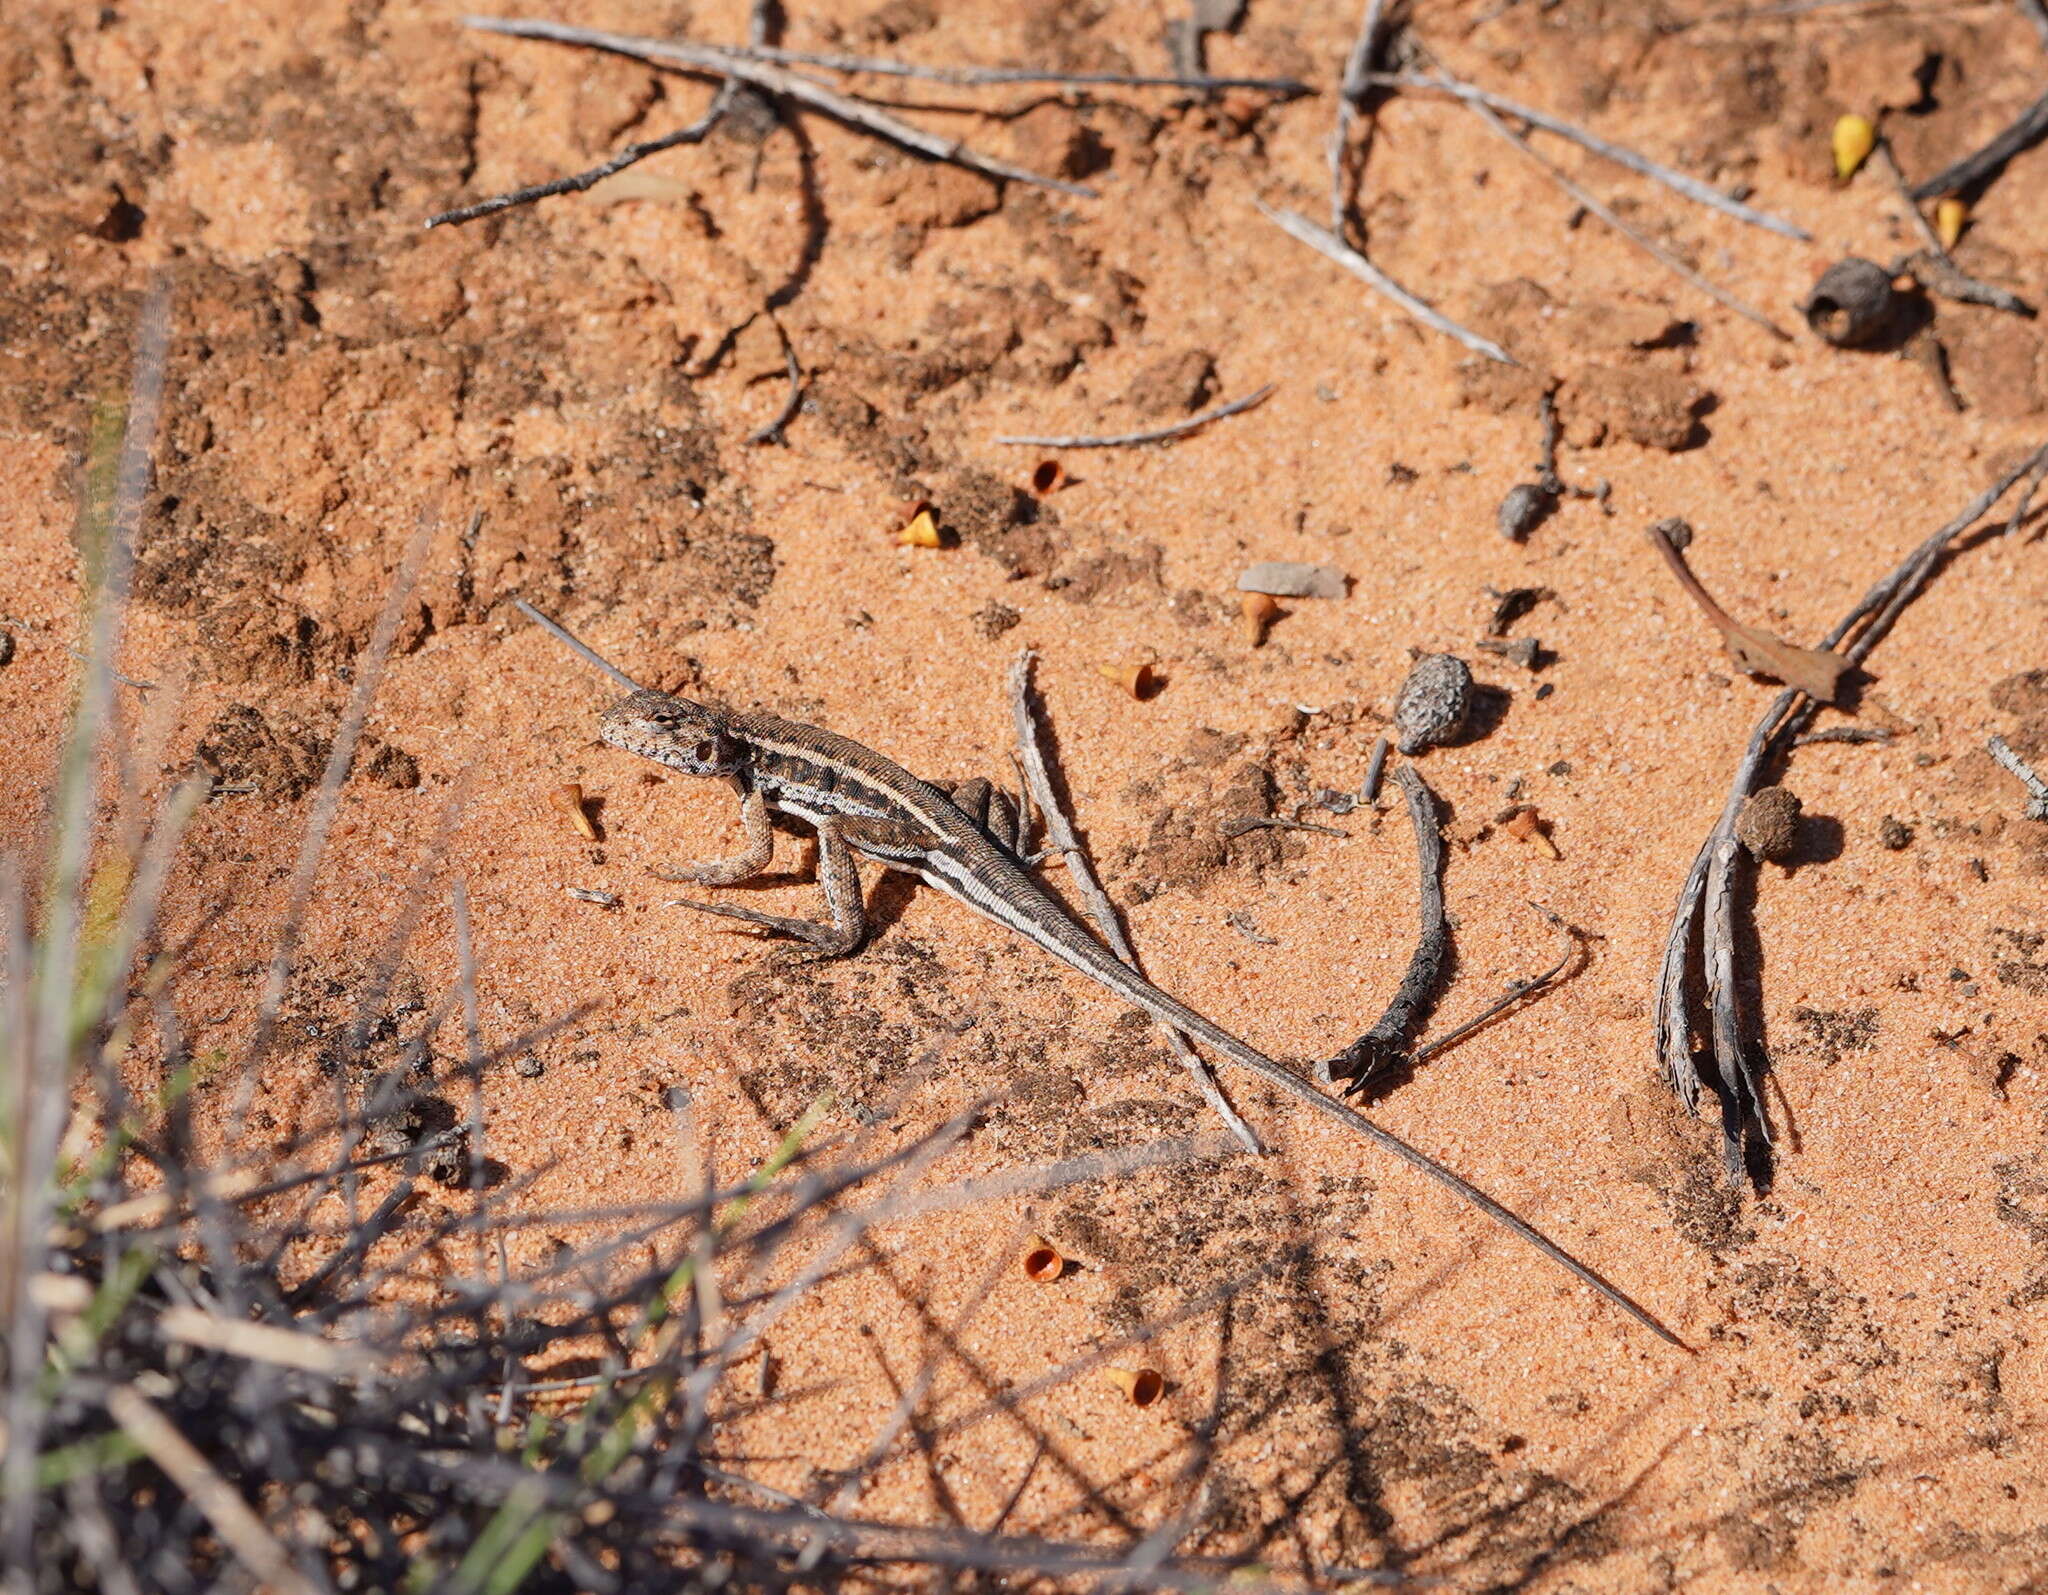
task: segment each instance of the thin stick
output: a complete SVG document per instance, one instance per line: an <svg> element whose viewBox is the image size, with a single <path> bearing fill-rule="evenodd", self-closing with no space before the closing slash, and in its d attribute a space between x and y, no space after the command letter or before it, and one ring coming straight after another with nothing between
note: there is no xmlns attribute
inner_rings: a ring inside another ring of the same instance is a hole
<svg viewBox="0 0 2048 1595"><path fill-rule="evenodd" d="M1388 737L1381 735L1376 740L1371 751L1366 775L1360 789L1360 802L1368 806L1376 806L1391 744Z"/></svg>
<svg viewBox="0 0 2048 1595"><path fill-rule="evenodd" d="M766 62L751 60L726 50L684 42L641 38L537 20L464 16L462 25L483 31L594 48L664 66L740 80L808 106L845 123L939 161L963 166L995 179L1016 181L1082 197L1095 197L1093 189L1031 172L981 155L959 142L935 135L811 79Z"/></svg>
<svg viewBox="0 0 2048 1595"><path fill-rule="evenodd" d="M1380 48L1384 0L1368 0L1361 25L1348 56L1340 84L1337 120L1330 138L1328 153L1331 183L1331 233L1342 240L1347 225L1344 189L1344 166L1354 123L1359 114L1368 85L1367 78L1375 63Z"/></svg>
<svg viewBox="0 0 2048 1595"><path fill-rule="evenodd" d="M1012 668L1009 682L1012 714L1026 786L1043 815L1047 842L1061 853L1088 914L1103 942L1128 966L1143 973L1115 908L1095 873L1091 861L1060 804L1044 754L1042 726L1031 695L1031 673L1035 655L1028 649L1022 651ZM1181 1031L1162 1025L1172 1051L1194 1079L1205 1100L1252 1156L1263 1156L1263 1144L1222 1092L1209 1065Z"/></svg>
<svg viewBox="0 0 2048 1595"><path fill-rule="evenodd" d="M1986 745L1993 758L2026 787L2029 795L2026 817L2031 820L2048 820L2048 782L2030 767L2002 736L1992 735Z"/></svg>
<svg viewBox="0 0 2048 1595"><path fill-rule="evenodd" d="M1398 1065L1409 1061L1407 1048L1416 1028L1434 1005L1449 947L1449 934L1443 894L1445 850L1434 794L1412 764L1404 763L1394 773L1406 796L1418 859L1420 934L1403 980L1382 1015L1364 1035L1319 1067L1319 1073L1329 1082L1348 1077L1345 1095L1358 1094Z"/></svg>
<svg viewBox="0 0 2048 1595"><path fill-rule="evenodd" d="M423 224L426 230L445 225L459 225L513 207L556 195L586 191L605 179L653 155L675 147L701 142L725 115L732 101L729 91L734 80L729 79L720 88L709 109L697 121L659 138L629 145L605 161L576 174L504 193L473 204L435 214Z"/></svg>
<svg viewBox="0 0 2048 1595"><path fill-rule="evenodd" d="M2048 92L2044 92L2010 125L1980 149L1926 180L1914 185L1909 192L1916 201L1973 188L1995 176L2009 160L2048 135Z"/></svg>
<svg viewBox="0 0 2048 1595"><path fill-rule="evenodd" d="M103 1399L110 1416L206 1519L223 1542L259 1581L291 1595L315 1595L315 1587L296 1567L284 1547L256 1513L163 1412L131 1384L120 1384L107 1391Z"/></svg>
<svg viewBox="0 0 2048 1595"><path fill-rule="evenodd" d="M785 444L784 429L797 414L803 399L802 373L793 344L779 320L771 316L771 321L781 341L786 358L788 390L785 402L774 418L763 426L748 434L745 440L750 445Z"/></svg>
<svg viewBox="0 0 2048 1595"><path fill-rule="evenodd" d="M635 681L559 624L523 599L515 599L515 607L574 652L628 690L634 692L644 690Z"/></svg>
<svg viewBox="0 0 2048 1595"><path fill-rule="evenodd" d="M999 444L1071 449L1136 446L1170 440L1193 432L1215 421L1241 413L1258 405L1275 390L1276 385L1269 384L1248 395L1181 422L1153 430L1119 435L1049 436L998 435L993 441Z"/></svg>
<svg viewBox="0 0 2048 1595"><path fill-rule="evenodd" d="M1406 72L1368 75L1369 84L1441 92L1470 104L1481 105L1576 143L1600 157L1657 182L1695 202L1749 224L1798 241L1811 241L1812 235L1797 224L1738 201L1699 180L1604 139L1562 119L1447 75Z"/></svg>
<svg viewBox="0 0 2048 1595"><path fill-rule="evenodd" d="M1551 911L1532 903L1532 907L1564 931L1568 939L1566 951L1554 964L1534 977L1512 981L1505 992L1473 1018L1460 1024L1442 1036L1415 1048L1410 1056L1416 1065L1450 1048L1494 1019L1508 1009L1541 992L1559 977L1571 963L1579 948L1579 933Z"/></svg>
<svg viewBox="0 0 2048 1595"><path fill-rule="evenodd" d="M1412 317L1479 354L1509 366L1520 364L1498 345L1457 324L1401 286L1366 258L1334 235L1292 211L1274 209L1255 199L1254 203L1262 213L1291 236L1347 269Z"/></svg>
<svg viewBox="0 0 2048 1595"><path fill-rule="evenodd" d="M1067 73L1032 67L948 67L923 65L893 59L801 51L763 46L715 46L739 59L818 68L848 75L884 76L937 82L955 86L1026 85L1093 87L1160 87L1207 91L1230 89L1260 90L1287 96L1313 94L1312 86L1295 79L1164 74Z"/></svg>
<svg viewBox="0 0 2048 1595"><path fill-rule="evenodd" d="M1719 303L1788 343L1793 336L1763 313L1707 280L1668 250L1620 218L1610 207L1575 181L1510 127L1483 100L1461 97L1463 103L1495 133L1536 161L1563 191L1665 267Z"/></svg>

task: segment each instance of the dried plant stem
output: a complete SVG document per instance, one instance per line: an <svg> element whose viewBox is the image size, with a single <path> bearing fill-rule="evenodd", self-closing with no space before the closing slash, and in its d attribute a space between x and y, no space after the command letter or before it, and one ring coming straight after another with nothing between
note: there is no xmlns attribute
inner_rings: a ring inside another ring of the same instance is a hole
<svg viewBox="0 0 2048 1595"><path fill-rule="evenodd" d="M1923 286L1944 296L2028 317L2034 314L2033 308L2015 294L1964 274L1915 200L1888 138L1879 138L1875 150L1880 164L1885 168L1906 213L1923 240L1923 249L1896 263L1893 272L1910 271Z"/></svg>
<svg viewBox="0 0 2048 1595"><path fill-rule="evenodd" d="M510 191L469 205L438 213L425 221L424 228L462 224L511 208L561 194L581 192L645 159L672 148L701 142L725 115L731 103L732 78L721 86L708 111L695 122L658 138L629 145L606 160L579 173Z"/></svg>
<svg viewBox="0 0 2048 1595"><path fill-rule="evenodd" d="M1974 188L1997 174L2009 160L2048 135L2048 92L2044 92L2011 124L1980 149L1933 176L1912 186L1910 196L1917 201Z"/></svg>
<svg viewBox="0 0 2048 1595"><path fill-rule="evenodd" d="M1382 40L1385 0L1367 0L1360 27L1348 56L1339 89L1337 119L1329 140L1328 150L1331 190L1331 233L1342 240L1346 232L1345 167L1353 126L1360 113Z"/></svg>
<svg viewBox="0 0 2048 1595"><path fill-rule="evenodd" d="M1030 688L1034 655L1028 648L1020 653L1010 672L1009 690L1020 761L1030 797L1042 813L1048 844L1060 852L1100 938L1124 964L1143 973L1114 905L1099 882L1086 851L1060 803L1044 753L1043 730ZM1261 1140L1228 1101L1209 1066L1183 1032L1162 1026L1173 1052L1192 1077L1203 1096L1244 1148L1254 1156L1264 1155Z"/></svg>
<svg viewBox="0 0 2048 1595"><path fill-rule="evenodd" d="M1376 85L1438 92L1489 109L1564 138L1613 163L1659 183L1689 199L1741 221L1797 241L1811 241L1812 234L1797 224L1747 205L1702 182L1554 116L1444 74L1404 73L1369 75L1367 81Z"/></svg>
<svg viewBox="0 0 2048 1595"><path fill-rule="evenodd" d="M161 1410L131 1384L111 1388L103 1398L110 1417L193 1504L243 1565L263 1583L288 1595L315 1595L316 1587L297 1569L283 1546L247 1503Z"/></svg>
<svg viewBox="0 0 2048 1595"><path fill-rule="evenodd" d="M1674 254L1626 222L1605 203L1584 188L1505 123L1483 99L1462 97L1462 102L1495 133L1533 159L1565 193L1680 278L1715 300L1783 341L1791 342L1792 335L1762 312L1704 278Z"/></svg>
<svg viewBox="0 0 2048 1595"><path fill-rule="evenodd" d="M1407 800L1418 860L1420 934L1403 979L1382 1015L1364 1035L1319 1067L1326 1083L1348 1078L1347 1096L1367 1090L1388 1072L1410 1060L1408 1049L1415 1030L1435 1003L1449 948L1449 933L1443 893L1445 850L1434 794L1412 764L1403 764L1394 772Z"/></svg>
<svg viewBox="0 0 2048 1595"><path fill-rule="evenodd" d="M1264 401L1276 388L1269 384L1252 393L1183 421L1159 428L1129 434L1064 436L1035 436L1003 435L992 440L999 444L1071 449L1137 446L1170 440L1194 432L1211 423L1249 410Z"/></svg>
<svg viewBox="0 0 2048 1595"><path fill-rule="evenodd" d="M565 646L631 693L643 690L634 680L558 623L541 612L522 598L514 600L515 607Z"/></svg>
<svg viewBox="0 0 2048 1595"><path fill-rule="evenodd" d="M932 134L851 96L776 65L710 46L617 34L539 20L468 16L459 19L468 27L510 36L545 40L607 51L661 66L743 81L767 92L779 95L937 161L960 165L994 179L1016 181L1082 197L1094 197L1093 189L1039 174L981 155L960 142Z"/></svg>
<svg viewBox="0 0 2048 1595"><path fill-rule="evenodd" d="M1477 353L1508 366L1519 364L1502 347L1454 322L1398 284L1363 255L1347 246L1341 239L1294 212L1274 209L1254 200L1261 213L1292 236L1348 270L1416 320L1452 338Z"/></svg>
<svg viewBox="0 0 2048 1595"><path fill-rule="evenodd" d="M937 82L953 86L1162 87L1206 92L1228 89L1259 90L1287 97L1312 93L1310 86L1296 79L1164 74L1074 73L1027 67L958 67L932 66L891 59L824 52L809 52L762 46L715 46L738 59L808 67L849 75L884 76Z"/></svg>

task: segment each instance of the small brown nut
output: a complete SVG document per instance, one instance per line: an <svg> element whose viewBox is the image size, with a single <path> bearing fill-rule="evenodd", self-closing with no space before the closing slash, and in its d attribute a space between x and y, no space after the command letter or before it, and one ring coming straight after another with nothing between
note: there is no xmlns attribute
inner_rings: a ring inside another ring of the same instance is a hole
<svg viewBox="0 0 2048 1595"><path fill-rule="evenodd" d="M1283 612L1274 597L1264 593L1250 592L1242 595L1240 605L1245 639L1249 647L1256 648L1262 646L1271 625Z"/></svg>
<svg viewBox="0 0 2048 1595"><path fill-rule="evenodd" d="M1035 1283L1048 1283L1056 1281L1064 1274L1068 1260L1050 1240L1040 1234L1034 1234L1029 1237L1020 1259L1021 1268L1026 1278Z"/></svg>
<svg viewBox="0 0 2048 1595"><path fill-rule="evenodd" d="M1409 757L1454 738L1466 723L1471 707L1473 679L1468 665L1455 655L1430 653L1417 660L1397 695L1393 716L1399 750Z"/></svg>
<svg viewBox="0 0 2048 1595"><path fill-rule="evenodd" d="M1129 664L1098 666L1098 671L1103 677L1119 686L1134 699L1141 701L1151 696L1157 689L1158 679L1152 665L1143 661Z"/></svg>
<svg viewBox="0 0 2048 1595"><path fill-rule="evenodd" d="M1049 458L1038 463L1032 470L1028 479L1029 490L1036 496L1044 497L1058 490L1064 483L1066 475L1063 465L1058 459Z"/></svg>
<svg viewBox="0 0 2048 1595"><path fill-rule="evenodd" d="M1784 860L1796 851L1802 804L1797 795L1782 787L1764 787L1749 796L1738 813L1735 829L1737 839L1757 860Z"/></svg>
<svg viewBox="0 0 2048 1595"><path fill-rule="evenodd" d="M549 795L550 804L566 814L580 835L586 840L598 841L598 834L586 810L583 790L578 783L567 783L553 789Z"/></svg>
<svg viewBox="0 0 2048 1595"><path fill-rule="evenodd" d="M1122 1392L1132 1406L1146 1408L1154 1404L1165 1391L1165 1378L1156 1370L1148 1367L1135 1369L1108 1369L1105 1377Z"/></svg>

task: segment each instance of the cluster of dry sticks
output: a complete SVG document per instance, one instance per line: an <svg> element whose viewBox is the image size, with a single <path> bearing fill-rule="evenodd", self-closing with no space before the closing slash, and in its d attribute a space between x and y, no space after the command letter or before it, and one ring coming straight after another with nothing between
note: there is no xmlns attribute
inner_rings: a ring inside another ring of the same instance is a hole
<svg viewBox="0 0 2048 1595"><path fill-rule="evenodd" d="M1786 687L1754 726L1722 811L1688 872L1669 931L1655 986L1655 1048L1662 1074L1688 1110L1696 1112L1703 1075L1720 1103L1725 1162L1731 1178L1768 1178L1771 1135L1762 1092L1763 1068L1744 1006L1746 976L1738 950L1737 899L1745 855L1735 835L1738 812L1749 795L1765 783L1765 772L1786 757L1822 704L1797 687ZM2004 472L1948 523L1921 543L1858 601L1823 640L1822 649L1837 651L1850 667L1861 665L1967 532L1978 525L2016 484L2022 485L2015 508L1994 535L2010 534L2022 524L2048 468L2048 444ZM1703 1050L1696 1048L1695 1006L1703 990L1710 1019Z"/></svg>

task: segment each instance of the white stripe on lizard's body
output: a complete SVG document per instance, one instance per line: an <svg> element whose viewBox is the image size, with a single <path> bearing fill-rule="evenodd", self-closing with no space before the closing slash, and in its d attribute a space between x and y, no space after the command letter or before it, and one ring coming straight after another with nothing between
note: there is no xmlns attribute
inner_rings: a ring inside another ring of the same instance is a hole
<svg viewBox="0 0 2048 1595"><path fill-rule="evenodd" d="M1672 1344L1684 1344L1632 1299L1459 1176L1169 995L1116 958L1029 871L1019 854L943 788L915 777L870 748L835 733L768 715L734 714L670 695L641 689L603 712L599 727L606 742L687 774L725 780L741 799L748 851L669 876L718 885L737 884L765 870L772 854L770 809L806 820L818 831L820 877L834 918L830 924L763 914L729 905L692 902L684 904L803 939L825 956L849 954L866 939L856 855L906 871L1021 936L1158 1021L1180 1030L1422 1171L1495 1219ZM989 809L987 784L967 782L954 790Z"/></svg>

